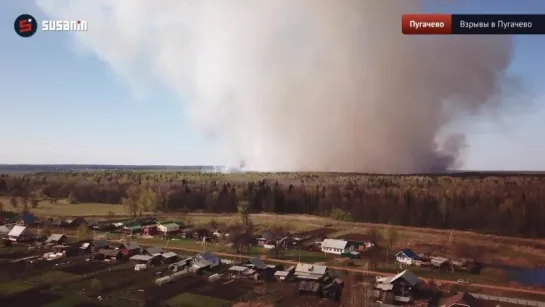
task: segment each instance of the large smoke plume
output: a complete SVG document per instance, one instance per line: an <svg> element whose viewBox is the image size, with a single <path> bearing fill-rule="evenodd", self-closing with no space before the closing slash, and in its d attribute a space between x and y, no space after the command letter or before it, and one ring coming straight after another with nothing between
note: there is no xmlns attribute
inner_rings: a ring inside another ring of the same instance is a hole
<svg viewBox="0 0 545 307"><path fill-rule="evenodd" d="M221 139L233 162L244 160L248 169L274 171L423 172L444 170L458 166L465 143L463 132L450 128L460 117L476 115L500 104L502 86L509 81L505 73L511 59L512 43L510 37L462 37L446 36L426 37L404 36L400 32L401 14L419 12L418 1L338 0L197 0L158 1L140 0L64 1L38 0L38 4L49 17L88 20L89 32L76 34L80 46L95 53L115 70L140 86L151 80L160 82L178 93L196 127Z"/></svg>

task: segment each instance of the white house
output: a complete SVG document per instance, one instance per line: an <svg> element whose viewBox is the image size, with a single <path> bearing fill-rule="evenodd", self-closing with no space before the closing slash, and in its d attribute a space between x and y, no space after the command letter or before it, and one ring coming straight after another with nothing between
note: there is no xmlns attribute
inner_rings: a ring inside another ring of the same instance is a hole
<svg viewBox="0 0 545 307"><path fill-rule="evenodd" d="M157 227L158 231L162 232L163 233L168 233L175 232L179 231L180 227L181 226L176 223L172 222L166 222L159 224Z"/></svg>
<svg viewBox="0 0 545 307"><path fill-rule="evenodd" d="M321 245L321 249L324 253L328 253L340 255L354 251L354 247L350 245L348 241L336 239L324 239Z"/></svg>
<svg viewBox="0 0 545 307"><path fill-rule="evenodd" d="M20 225L16 225L9 231L8 236L9 240L16 242L25 241L31 240L33 237L33 235L29 228Z"/></svg>
<svg viewBox="0 0 545 307"><path fill-rule="evenodd" d="M420 259L416 253L409 249L403 249L395 255L396 257L396 261L402 264L411 265L413 265L415 261L420 260Z"/></svg>

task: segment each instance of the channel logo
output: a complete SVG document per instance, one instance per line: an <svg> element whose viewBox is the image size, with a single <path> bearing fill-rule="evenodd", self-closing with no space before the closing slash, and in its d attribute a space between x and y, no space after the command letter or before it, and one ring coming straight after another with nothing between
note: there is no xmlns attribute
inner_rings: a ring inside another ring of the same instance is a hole
<svg viewBox="0 0 545 307"><path fill-rule="evenodd" d="M28 14L23 14L19 16L15 19L14 25L14 29L15 31L19 36L27 38L32 36L36 33L37 29L37 23L36 19L32 16Z"/></svg>

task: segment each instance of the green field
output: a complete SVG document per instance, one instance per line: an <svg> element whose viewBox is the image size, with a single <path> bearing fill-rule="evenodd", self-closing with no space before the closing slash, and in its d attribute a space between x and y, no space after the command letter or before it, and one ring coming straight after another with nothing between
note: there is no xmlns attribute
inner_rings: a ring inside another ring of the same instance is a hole
<svg viewBox="0 0 545 307"><path fill-rule="evenodd" d="M205 296L188 293L182 293L169 299L166 303L173 306L188 307L220 307L229 306L229 301L212 297Z"/></svg>

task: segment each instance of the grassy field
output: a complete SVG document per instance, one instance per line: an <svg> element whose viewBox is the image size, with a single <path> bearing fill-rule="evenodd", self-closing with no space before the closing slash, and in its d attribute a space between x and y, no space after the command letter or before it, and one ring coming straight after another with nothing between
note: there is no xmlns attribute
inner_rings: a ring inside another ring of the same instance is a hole
<svg viewBox="0 0 545 307"><path fill-rule="evenodd" d="M64 200L60 200L55 204L47 200L41 200L36 208L31 208L31 210L36 216L59 217L86 216L107 216L111 213L116 215L123 216L127 214L126 210L122 205L93 203L75 204L70 204ZM0 201L4 204L4 210L9 211L20 211L22 207L20 204L15 208L10 205L10 198L4 197L0 197Z"/></svg>
<svg viewBox="0 0 545 307"><path fill-rule="evenodd" d="M230 302L226 300L205 296L188 293L182 293L173 297L166 302L167 304L172 306L189 307L221 307L228 306Z"/></svg>

